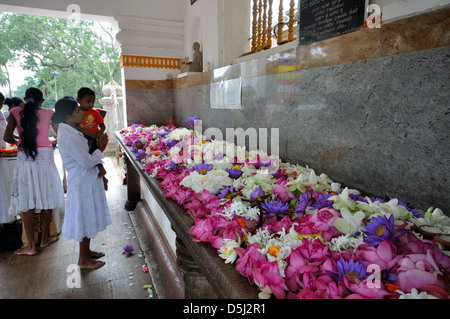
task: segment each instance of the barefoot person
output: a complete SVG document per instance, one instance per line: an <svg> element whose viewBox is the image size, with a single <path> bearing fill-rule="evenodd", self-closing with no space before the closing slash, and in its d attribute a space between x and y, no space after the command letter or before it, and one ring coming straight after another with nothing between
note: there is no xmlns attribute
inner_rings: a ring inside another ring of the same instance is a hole
<svg viewBox="0 0 450 319"><path fill-rule="evenodd" d="M77 127L83 120L85 116L75 100L66 98L58 101L55 105L55 113L51 119L56 123L60 123L58 130L58 147L68 174L67 179L67 193L64 223L62 229L64 237L68 239L74 239L80 243L80 247L78 264L81 269L95 269L103 266L105 262L94 259L103 257L104 253L92 251L90 247L91 238L111 224L110 216L102 177L99 177L97 165L102 164L103 152L108 142L108 136L104 134L97 138L97 149L90 155L88 143L81 132L77 131Z"/></svg>
<svg viewBox="0 0 450 319"><path fill-rule="evenodd" d="M17 165L14 171L12 181L12 189L10 207L10 214L16 215L21 213L28 242L28 246L15 252L19 255L37 255L37 250L34 238L34 214L41 213L42 220L42 235L40 247L45 247L56 241L59 237L50 237L50 225L53 209L64 206L64 193L62 185L54 160L52 142L49 137L49 131L51 124L55 130L58 127L51 122L53 110L41 108L44 101L42 91L33 87L26 90L25 97L25 104L23 108L19 106L11 109L4 135L4 140L9 143L18 145ZM20 135L18 141L14 136L15 127Z"/></svg>

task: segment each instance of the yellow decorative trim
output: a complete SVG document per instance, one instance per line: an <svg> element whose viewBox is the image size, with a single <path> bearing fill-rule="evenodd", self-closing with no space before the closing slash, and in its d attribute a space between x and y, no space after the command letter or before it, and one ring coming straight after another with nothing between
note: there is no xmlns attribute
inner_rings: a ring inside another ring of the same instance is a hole
<svg viewBox="0 0 450 319"><path fill-rule="evenodd" d="M157 57L140 56L124 55L120 55L120 64L121 68L126 67L124 66L131 67L138 67L155 68L178 69L180 68L180 59L171 58Z"/></svg>

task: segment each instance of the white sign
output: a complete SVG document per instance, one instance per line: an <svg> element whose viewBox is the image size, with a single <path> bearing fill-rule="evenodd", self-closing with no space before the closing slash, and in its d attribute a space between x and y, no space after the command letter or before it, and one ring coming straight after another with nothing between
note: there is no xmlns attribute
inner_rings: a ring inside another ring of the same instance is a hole
<svg viewBox="0 0 450 319"><path fill-rule="evenodd" d="M228 80L210 84L210 103L212 109L241 109L241 78L236 79Z"/></svg>

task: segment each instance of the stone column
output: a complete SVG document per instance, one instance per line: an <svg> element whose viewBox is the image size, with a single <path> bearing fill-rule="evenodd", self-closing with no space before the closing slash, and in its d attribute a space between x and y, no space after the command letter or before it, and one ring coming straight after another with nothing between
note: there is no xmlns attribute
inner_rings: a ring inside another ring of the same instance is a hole
<svg viewBox="0 0 450 319"><path fill-rule="evenodd" d="M117 141L114 137L114 132L124 127L123 121L121 121L121 116L122 112L121 109L123 105L122 91L122 87L113 80L105 86L101 89L105 95L105 96L101 99L99 101L105 111L107 112L104 121L106 128L105 132L109 135L109 142L104 152L105 155L117 155Z"/></svg>
<svg viewBox="0 0 450 319"><path fill-rule="evenodd" d="M124 159L126 165L127 173L127 200L125 204L125 209L128 211L133 211L136 207L137 203L141 200L140 185L140 179L139 172L135 168L129 159L127 154L125 154Z"/></svg>
<svg viewBox="0 0 450 319"><path fill-rule="evenodd" d="M183 274L184 282L184 299L217 299L218 297L197 264L184 244L181 239L177 235L176 242L176 261L179 268Z"/></svg>

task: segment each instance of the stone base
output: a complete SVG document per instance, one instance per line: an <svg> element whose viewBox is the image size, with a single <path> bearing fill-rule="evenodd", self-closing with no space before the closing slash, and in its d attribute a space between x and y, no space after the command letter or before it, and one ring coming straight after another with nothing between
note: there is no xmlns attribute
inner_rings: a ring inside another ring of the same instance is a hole
<svg viewBox="0 0 450 319"><path fill-rule="evenodd" d="M164 299L185 299L184 291L185 287L182 274L177 265L176 259L172 252L170 246L157 225L152 213L145 201L140 201L136 206L135 210L129 213L141 247L145 255L146 263L148 265L150 274L159 298Z"/></svg>

